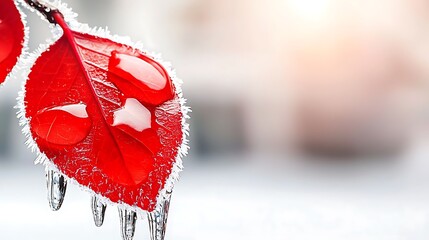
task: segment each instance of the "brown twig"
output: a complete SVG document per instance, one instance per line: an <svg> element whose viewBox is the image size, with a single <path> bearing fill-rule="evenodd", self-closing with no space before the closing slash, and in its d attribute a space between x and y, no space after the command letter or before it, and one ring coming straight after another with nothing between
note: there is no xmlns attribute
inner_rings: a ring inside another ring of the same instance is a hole
<svg viewBox="0 0 429 240"><path fill-rule="evenodd" d="M57 24L57 23L54 17L55 14L53 13L57 13L61 14L59 11L59 10L40 2L36 0L24 0L27 4L45 16L45 17L50 23Z"/></svg>

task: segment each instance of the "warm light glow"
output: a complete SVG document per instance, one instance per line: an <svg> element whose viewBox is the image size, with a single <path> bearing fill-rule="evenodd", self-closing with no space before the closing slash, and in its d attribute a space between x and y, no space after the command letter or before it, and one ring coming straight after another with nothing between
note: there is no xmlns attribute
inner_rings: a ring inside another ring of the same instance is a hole
<svg viewBox="0 0 429 240"><path fill-rule="evenodd" d="M331 0L288 0L288 6L292 13L298 20L302 21L315 23L327 19L331 3Z"/></svg>

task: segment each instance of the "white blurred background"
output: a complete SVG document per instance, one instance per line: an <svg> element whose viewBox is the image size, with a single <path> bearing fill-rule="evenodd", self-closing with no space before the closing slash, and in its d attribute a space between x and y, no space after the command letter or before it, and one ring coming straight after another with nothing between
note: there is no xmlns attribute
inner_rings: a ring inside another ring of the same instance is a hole
<svg viewBox="0 0 429 240"><path fill-rule="evenodd" d="M146 0L68 0L69 5L79 14L79 20L92 26L107 26L114 33L142 41L149 50L163 53L164 59L171 61L184 82L183 89L193 110L191 122L191 151L185 162L185 170L174 192L166 239L176 240L255 239L332 240L425 240L429 238L429 33L429 2L425 0L267 0L179 0L150 1ZM0 91L0 239L120 239L118 213L113 207L108 208L105 225L99 229L93 225L90 209L90 196L70 185L61 211L51 212L47 204L43 166L33 166L35 155L26 149L13 109L21 82L8 82ZM27 10L30 29L30 48L34 49L50 35L48 25ZM139 220L135 239L149 239L146 220Z"/></svg>

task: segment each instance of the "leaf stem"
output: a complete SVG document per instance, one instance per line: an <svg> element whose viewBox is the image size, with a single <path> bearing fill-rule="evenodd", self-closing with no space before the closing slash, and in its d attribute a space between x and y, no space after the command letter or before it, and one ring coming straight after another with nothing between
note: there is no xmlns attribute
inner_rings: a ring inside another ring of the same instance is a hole
<svg viewBox="0 0 429 240"><path fill-rule="evenodd" d="M45 16L45 17L50 23L57 24L57 20L56 22L54 15L57 14L63 15L59 12L59 10L45 3L42 3L37 0L24 0L27 4Z"/></svg>

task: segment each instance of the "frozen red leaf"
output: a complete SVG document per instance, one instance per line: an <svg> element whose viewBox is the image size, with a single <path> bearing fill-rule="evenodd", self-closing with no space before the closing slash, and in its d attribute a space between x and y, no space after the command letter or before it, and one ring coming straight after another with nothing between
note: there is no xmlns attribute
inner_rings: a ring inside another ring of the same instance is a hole
<svg viewBox="0 0 429 240"><path fill-rule="evenodd" d="M108 198L113 202L124 203L146 210L153 210L159 193L170 175L182 142L182 115L180 102L169 75L162 65L143 52L126 45L117 43L112 40L70 30L59 13L54 13L55 19L64 31L64 35L37 58L25 87L25 103L26 117L29 121L31 133L40 150L66 175L79 183Z"/></svg>
<svg viewBox="0 0 429 240"><path fill-rule="evenodd" d="M24 26L22 21L21 16L13 0L2 0L0 3L0 83L4 82L5 79L17 62L18 58L21 54L23 48L24 38Z"/></svg>

